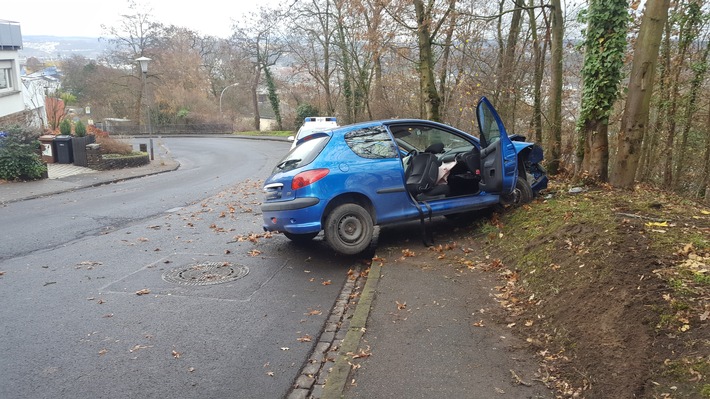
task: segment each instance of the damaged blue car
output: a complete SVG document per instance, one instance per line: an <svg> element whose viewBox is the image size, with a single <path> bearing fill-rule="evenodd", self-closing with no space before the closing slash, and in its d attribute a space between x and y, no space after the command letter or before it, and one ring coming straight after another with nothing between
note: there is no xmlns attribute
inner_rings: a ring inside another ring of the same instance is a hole
<svg viewBox="0 0 710 399"><path fill-rule="evenodd" d="M453 216L498 205L521 204L531 201L537 192L547 187L548 178L541 164L543 157L542 148L517 136L509 136L498 114L489 101L484 96L477 105L478 137L441 123L415 119L399 119L365 122L314 133L300 139L296 146L279 161L272 174L264 183L264 199L261 207L264 231L281 232L293 242L309 241L323 231L325 240L332 249L342 254L353 255L367 250L373 238L374 226L420 219L424 230L424 221L434 216Z"/></svg>

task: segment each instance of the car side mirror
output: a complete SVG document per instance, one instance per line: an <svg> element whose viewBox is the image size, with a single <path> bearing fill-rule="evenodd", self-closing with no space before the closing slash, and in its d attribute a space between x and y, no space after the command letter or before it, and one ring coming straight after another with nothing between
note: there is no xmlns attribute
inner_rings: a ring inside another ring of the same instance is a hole
<svg viewBox="0 0 710 399"><path fill-rule="evenodd" d="M292 134L292 136L288 136L287 139L288 141L292 142L296 139L295 138Z"/></svg>

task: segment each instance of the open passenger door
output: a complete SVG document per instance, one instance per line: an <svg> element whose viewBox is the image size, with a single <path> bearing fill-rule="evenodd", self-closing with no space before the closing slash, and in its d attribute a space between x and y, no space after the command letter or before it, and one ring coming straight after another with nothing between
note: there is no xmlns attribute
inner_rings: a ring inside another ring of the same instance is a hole
<svg viewBox="0 0 710 399"><path fill-rule="evenodd" d="M517 156L514 145L508 136L504 126L498 114L487 98L482 97L477 106L477 117L480 133L481 155L481 179L479 186L482 191L494 194L507 194L512 192L516 184L517 170Z"/></svg>

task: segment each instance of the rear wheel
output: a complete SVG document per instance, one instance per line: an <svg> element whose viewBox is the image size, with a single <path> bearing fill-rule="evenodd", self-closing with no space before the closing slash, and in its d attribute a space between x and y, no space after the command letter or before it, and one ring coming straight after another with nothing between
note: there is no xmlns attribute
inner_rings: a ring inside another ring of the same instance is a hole
<svg viewBox="0 0 710 399"><path fill-rule="evenodd" d="M529 203L532 201L534 195L530 186L526 179L519 176L517 178L515 187L512 193L501 196L501 204L506 205L518 206Z"/></svg>
<svg viewBox="0 0 710 399"><path fill-rule="evenodd" d="M327 216L324 230L325 238L329 245L337 252L348 255L354 255L362 252L368 248L373 238L374 227L372 218L368 211L360 205L350 203L338 206Z"/></svg>
<svg viewBox="0 0 710 399"><path fill-rule="evenodd" d="M302 234L296 234L285 232L282 233L290 240L296 243L302 243L311 241L311 240L317 236L319 232Z"/></svg>

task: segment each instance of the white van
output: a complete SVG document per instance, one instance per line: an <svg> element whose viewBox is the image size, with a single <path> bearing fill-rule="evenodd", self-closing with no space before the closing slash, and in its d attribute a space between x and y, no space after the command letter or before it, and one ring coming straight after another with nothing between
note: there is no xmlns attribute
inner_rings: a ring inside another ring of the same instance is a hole
<svg viewBox="0 0 710 399"><path fill-rule="evenodd" d="M297 146L299 140L311 134L316 132L328 130L339 126L336 117L306 117L303 124L298 131L295 136L289 136L287 139L292 142L291 150Z"/></svg>

